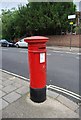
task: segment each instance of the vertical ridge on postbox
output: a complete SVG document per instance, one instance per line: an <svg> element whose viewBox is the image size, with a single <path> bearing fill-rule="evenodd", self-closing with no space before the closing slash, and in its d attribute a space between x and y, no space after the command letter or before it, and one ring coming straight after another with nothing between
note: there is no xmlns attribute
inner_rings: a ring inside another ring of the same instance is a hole
<svg viewBox="0 0 81 120"><path fill-rule="evenodd" d="M23 40L28 43L28 53L29 61L30 77L30 97L33 101L37 102L41 102L45 100L46 99L45 95L46 97L46 90L45 92L46 88L46 43L48 40L48 38L47 37L39 36L31 36L33 37L28 37ZM41 98L41 95L43 94L43 98ZM44 95L43 92L44 90ZM40 101L39 99L40 97Z"/></svg>

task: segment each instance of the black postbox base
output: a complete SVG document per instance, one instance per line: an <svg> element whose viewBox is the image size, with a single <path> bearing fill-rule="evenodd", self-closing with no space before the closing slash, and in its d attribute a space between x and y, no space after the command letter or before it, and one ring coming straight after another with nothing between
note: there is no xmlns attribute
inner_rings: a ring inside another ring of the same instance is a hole
<svg viewBox="0 0 81 120"><path fill-rule="evenodd" d="M30 99L35 102L40 103L45 101L46 99L46 87L45 87L41 89L35 89L30 87Z"/></svg>

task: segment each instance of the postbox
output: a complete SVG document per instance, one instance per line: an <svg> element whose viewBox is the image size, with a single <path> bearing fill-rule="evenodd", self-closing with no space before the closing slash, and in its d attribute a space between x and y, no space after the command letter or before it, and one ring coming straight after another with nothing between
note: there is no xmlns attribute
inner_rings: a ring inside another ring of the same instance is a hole
<svg viewBox="0 0 81 120"><path fill-rule="evenodd" d="M28 55L29 63L30 79L30 98L32 101L40 103L40 102L44 102L46 99L46 43L48 40L48 38L47 37L39 36L31 36L33 37L28 37L23 40L28 43Z"/></svg>

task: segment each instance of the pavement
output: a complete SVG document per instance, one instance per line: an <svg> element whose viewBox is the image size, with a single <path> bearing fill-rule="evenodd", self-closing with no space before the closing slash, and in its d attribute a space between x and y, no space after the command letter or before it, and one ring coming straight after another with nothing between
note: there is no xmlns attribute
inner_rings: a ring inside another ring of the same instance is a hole
<svg viewBox="0 0 81 120"><path fill-rule="evenodd" d="M81 48L75 47L73 47L69 48L71 47L58 46L47 46L47 48L52 50L59 51L64 51L68 52L66 51L73 52L80 52L81 50Z"/></svg>
<svg viewBox="0 0 81 120"><path fill-rule="evenodd" d="M30 94L29 85L29 81L21 79L21 77L17 76L13 74L13 75L9 73L3 72L1 69L0 72L0 105L0 118L80 118L79 109L80 111L81 106L60 94L57 93L49 90L47 88L47 100L45 102L41 103L36 103L30 100Z"/></svg>

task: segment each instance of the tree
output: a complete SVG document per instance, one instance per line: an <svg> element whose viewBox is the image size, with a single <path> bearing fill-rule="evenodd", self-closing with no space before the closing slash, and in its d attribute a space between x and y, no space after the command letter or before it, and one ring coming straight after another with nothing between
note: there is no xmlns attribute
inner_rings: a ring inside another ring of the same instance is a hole
<svg viewBox="0 0 81 120"><path fill-rule="evenodd" d="M68 15L70 14L74 14L76 9L76 6L71 2L53 2L55 3L49 2L30 2L25 6L19 6L18 10L10 11L10 10L2 12L2 26L3 30L2 30L4 39L5 38L12 39L21 37L25 35L25 36L30 33L33 33L33 35L44 35L57 34L61 34L61 31L67 31L68 27Z"/></svg>
<svg viewBox="0 0 81 120"><path fill-rule="evenodd" d="M14 29L14 22L13 13L9 10L7 11L3 11L2 16L2 37L5 38L9 39L9 40L13 39L14 35L13 33L15 32Z"/></svg>

